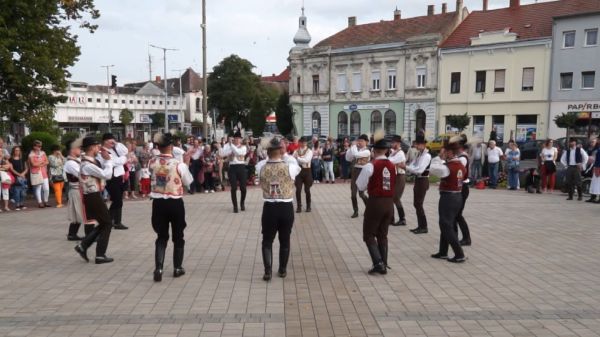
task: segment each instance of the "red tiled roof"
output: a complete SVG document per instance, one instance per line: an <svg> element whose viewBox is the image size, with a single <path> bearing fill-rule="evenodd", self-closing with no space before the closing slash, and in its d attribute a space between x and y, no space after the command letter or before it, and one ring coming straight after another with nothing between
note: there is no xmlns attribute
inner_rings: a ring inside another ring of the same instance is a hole
<svg viewBox="0 0 600 337"><path fill-rule="evenodd" d="M290 69L288 66L283 72L278 75L273 74L273 76L265 76L261 77L261 81L266 82L289 82L290 76Z"/></svg>
<svg viewBox="0 0 600 337"><path fill-rule="evenodd" d="M441 45L442 48L453 48L470 46L472 37L477 37L482 30L486 32L499 31L509 28L512 33L517 33L517 40L528 40L552 37L552 25L553 17L576 14L600 10L600 0L560 0L556 1L546 2L524 5L514 8L506 8L484 11L474 11L467 17ZM525 25L530 25L529 29Z"/></svg>
<svg viewBox="0 0 600 337"><path fill-rule="evenodd" d="M319 42L315 47L330 47L334 49L401 42L405 41L410 38L421 35L438 33L446 36L453 28L456 16L456 12L450 12L448 13L410 18L351 26Z"/></svg>

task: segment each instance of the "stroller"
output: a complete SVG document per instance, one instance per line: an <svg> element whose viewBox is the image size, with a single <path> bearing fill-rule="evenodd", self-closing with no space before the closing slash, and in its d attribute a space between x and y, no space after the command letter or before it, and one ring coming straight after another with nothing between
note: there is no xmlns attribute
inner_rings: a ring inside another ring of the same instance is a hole
<svg viewBox="0 0 600 337"><path fill-rule="evenodd" d="M538 173L536 168L530 168L528 171L525 181L525 190L529 193L535 193L540 194L542 193L540 189L540 181L541 181L539 173Z"/></svg>

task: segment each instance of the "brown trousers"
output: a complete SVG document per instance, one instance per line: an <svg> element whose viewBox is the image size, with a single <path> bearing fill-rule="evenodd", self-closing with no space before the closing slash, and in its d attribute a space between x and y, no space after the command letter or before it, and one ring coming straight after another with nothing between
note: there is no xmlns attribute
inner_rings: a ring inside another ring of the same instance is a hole
<svg viewBox="0 0 600 337"><path fill-rule="evenodd" d="M302 186L304 185L304 188L306 196L306 206L309 207L311 206L311 193L310 189L313 183L313 180L311 168L302 168L300 173L296 176L295 181L296 193L297 207L300 208L302 204L301 197Z"/></svg>
<svg viewBox="0 0 600 337"><path fill-rule="evenodd" d="M358 204L357 193L366 205L367 203L367 198L364 193L365 192L359 191L356 185L356 181L361 172L362 168L358 168L354 167L352 168L351 177L351 196L352 204L354 212L358 212Z"/></svg>
<svg viewBox="0 0 600 337"><path fill-rule="evenodd" d="M376 197L370 196L366 202L366 209L363 222L363 240L368 245L376 244L381 245L387 244L387 235L389 226L393 219L394 213L394 209L393 198L387 197Z"/></svg>
<svg viewBox="0 0 600 337"><path fill-rule="evenodd" d="M427 229L427 221L425 211L423 207L424 200L428 189L429 189L429 181L428 177L416 177L414 185L414 195L413 204L416 211L417 216L418 228Z"/></svg>
<svg viewBox="0 0 600 337"><path fill-rule="evenodd" d="M405 187L406 182L405 179L405 174L398 174L396 176L394 194L393 201L395 205L398 212L399 219L401 220L405 220L405 214L401 200Z"/></svg>

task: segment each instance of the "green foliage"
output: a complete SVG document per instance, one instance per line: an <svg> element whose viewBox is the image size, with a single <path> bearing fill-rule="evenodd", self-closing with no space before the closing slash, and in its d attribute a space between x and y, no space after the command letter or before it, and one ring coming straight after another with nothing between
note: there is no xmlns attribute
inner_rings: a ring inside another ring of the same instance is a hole
<svg viewBox="0 0 600 337"><path fill-rule="evenodd" d="M253 100L248 119L248 126L250 130L252 130L254 137L258 137L262 136L266 123L266 119L268 112L266 111L264 102L263 102L258 95Z"/></svg>
<svg viewBox="0 0 600 337"><path fill-rule="evenodd" d="M573 128L575 126L578 119L577 114L574 112L569 112L567 113L563 113L559 115L555 116L554 121L557 126L557 127L566 129L566 136L568 139L569 135L569 129Z"/></svg>
<svg viewBox="0 0 600 337"><path fill-rule="evenodd" d="M22 139L21 143L24 155L28 155L33 147L33 141L38 140L42 142L42 149L49 155L51 152L51 146L59 144L58 140L56 136L47 132L32 132L27 136Z"/></svg>
<svg viewBox="0 0 600 337"><path fill-rule="evenodd" d="M464 115L450 115L446 116L446 123L454 128L458 129L460 133L461 132L470 124L470 117L469 117L466 112Z"/></svg>
<svg viewBox="0 0 600 337"><path fill-rule="evenodd" d="M68 132L64 134L61 137L60 141L63 148L66 148L66 144L71 141L73 141L79 138L80 136L81 135L77 132Z"/></svg>
<svg viewBox="0 0 600 337"><path fill-rule="evenodd" d="M123 124L125 126L129 125L134 119L134 115L132 111L126 108L120 111L120 115L119 117L122 125Z"/></svg>
<svg viewBox="0 0 600 337"><path fill-rule="evenodd" d="M164 127L165 120L165 116L164 113L155 113L150 116L150 117L152 121L152 126L157 128Z"/></svg>
<svg viewBox="0 0 600 337"><path fill-rule="evenodd" d="M229 125L232 121L234 125L240 122L245 127L248 123L248 114L257 92L261 90L260 80L259 76L251 72L254 67L250 61L243 59L236 55L231 55L220 62L213 70L208 79L209 109L217 108L220 114L219 119L224 119L225 125Z"/></svg>
<svg viewBox="0 0 600 337"><path fill-rule="evenodd" d="M77 35L71 34L71 22L79 22L80 27L92 32L97 28L84 18L96 19L100 16L92 0L33 1L29 0L0 1L0 102L0 117L6 117L13 121L24 121L35 126L35 129L43 129L48 126L40 126L36 117L42 114L42 120L46 120L48 112L55 113L47 108L65 100L65 96L55 96L49 89L55 92L64 92L67 85L67 79L70 75L68 68L74 65L80 53L80 49L77 45Z"/></svg>
<svg viewBox="0 0 600 337"><path fill-rule="evenodd" d="M282 135L287 135L293 133L293 115L291 107L289 103L289 95L287 92L283 92L279 97L276 108L276 115L277 119L276 123L279 131Z"/></svg>
<svg viewBox="0 0 600 337"><path fill-rule="evenodd" d="M26 114L21 120L26 122L32 132L46 132L55 135L57 138L60 134L60 131L58 127L58 124L54 118L55 111L54 107L42 106L37 113L31 114Z"/></svg>

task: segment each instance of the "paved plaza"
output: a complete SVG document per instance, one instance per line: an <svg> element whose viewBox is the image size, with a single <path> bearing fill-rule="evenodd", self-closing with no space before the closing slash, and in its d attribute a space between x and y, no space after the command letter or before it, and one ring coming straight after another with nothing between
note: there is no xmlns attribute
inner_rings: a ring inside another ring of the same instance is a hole
<svg viewBox="0 0 600 337"><path fill-rule="evenodd" d="M152 282L154 234L149 223L151 201L130 201L125 204L124 222L131 227L129 231L113 231L108 252L116 261L106 265L86 264L73 250L74 243L66 241L66 209L32 210L0 215L0 336L162 336L278 336L600 336L600 206L581 202L567 202L562 195L538 195L500 190L472 190L465 214L472 229L473 246L465 248L469 260L461 266L429 258L436 251L439 237L437 222L437 187L432 186L425 202L430 228L429 234L416 236L408 231L416 222L412 201L412 186L408 187L403 199L408 216L409 227L390 227L390 272L385 276L370 276L366 273L371 263L362 238L362 218L350 219L351 210L349 184L321 185L313 186L313 212L297 215L292 236L292 253L287 279L275 278L269 283L262 281L263 268L260 251L260 222L262 203L258 189L249 190L246 213L232 214L228 193L194 195L185 197L187 215L185 277L172 279L171 242L162 284Z"/></svg>

